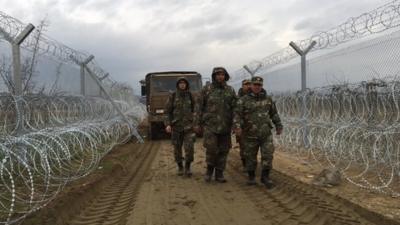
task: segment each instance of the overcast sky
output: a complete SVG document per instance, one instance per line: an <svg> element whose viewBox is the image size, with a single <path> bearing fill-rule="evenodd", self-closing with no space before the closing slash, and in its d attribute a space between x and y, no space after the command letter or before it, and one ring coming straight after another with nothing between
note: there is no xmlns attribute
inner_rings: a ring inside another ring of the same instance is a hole
<svg viewBox="0 0 400 225"><path fill-rule="evenodd" d="M72 0L31 0L0 0L1 11L26 23L36 24L46 16L50 24L47 35L75 49L93 54L104 70L110 72L115 80L129 83L137 90L139 81L147 72L170 70L195 70L209 77L213 66L225 66L229 72L233 72L250 61L262 58L288 45L289 42L306 38L318 31L327 30L345 21L350 17L359 15L387 2L383 0L237 0Z"/></svg>

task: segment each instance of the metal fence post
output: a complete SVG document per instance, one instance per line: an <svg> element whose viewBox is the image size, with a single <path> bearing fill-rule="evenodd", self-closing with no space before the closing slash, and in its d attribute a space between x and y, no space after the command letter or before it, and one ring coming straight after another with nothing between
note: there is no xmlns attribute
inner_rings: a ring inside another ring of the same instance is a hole
<svg viewBox="0 0 400 225"><path fill-rule="evenodd" d="M83 64L80 63L79 67L80 65L80 94L84 96L86 95L85 86L85 70Z"/></svg>
<svg viewBox="0 0 400 225"><path fill-rule="evenodd" d="M13 67L12 65L13 71L13 78L14 90L14 94L18 96L22 95L22 81L20 68L21 68L20 62L21 64L20 55L20 46L14 43L12 43L12 61Z"/></svg>
<svg viewBox="0 0 400 225"><path fill-rule="evenodd" d="M257 67L257 69L256 67L253 71L246 65L243 66L243 67L251 76L252 77L254 76L257 71L261 68L261 64L260 63Z"/></svg>
<svg viewBox="0 0 400 225"><path fill-rule="evenodd" d="M107 91L102 84L100 80L95 74L87 65L90 61L94 59L94 55L90 55L85 61L81 62L77 59L75 58L71 55L70 57L74 62L83 67L97 84L102 92L105 96L111 103L113 106L117 111L117 112L122 118L130 126L132 131L135 136L137 137L139 142L142 143L145 142L135 128L131 126L130 121L120 109L118 106ZM107 77L108 76L107 74L102 77L103 79Z"/></svg>
<svg viewBox="0 0 400 225"><path fill-rule="evenodd" d="M110 73L106 73L105 75L99 78L100 83L101 82L110 75L108 74ZM102 97L102 91L99 87L99 96Z"/></svg>
<svg viewBox="0 0 400 225"><path fill-rule="evenodd" d="M25 112L23 104L23 100L22 96L23 94L21 70L21 61L20 46L23 42L35 28L32 24L28 24L12 41L9 35L7 39L11 43L12 47L12 54L13 74L14 92L16 104L16 111L17 123L14 132L19 133L25 130L24 122Z"/></svg>
<svg viewBox="0 0 400 225"><path fill-rule="evenodd" d="M19 96L23 94L22 91L22 86L21 67L21 63L20 46L22 43L29 35L34 29L35 28L32 24L28 24L25 28L12 42L12 46L13 64L13 75L14 87L15 95Z"/></svg>
<svg viewBox="0 0 400 225"><path fill-rule="evenodd" d="M303 95L302 98L302 112L303 134L303 143L306 149L310 147L308 136L307 115L307 98L306 94L307 84L307 76L306 78L307 73L306 56L309 51L315 46L316 42L312 41L310 44L304 51L299 48L294 42L290 42L289 44L301 57L301 91Z"/></svg>
<svg viewBox="0 0 400 225"><path fill-rule="evenodd" d="M105 96L111 103L118 113L127 124L130 125L131 122L120 109L104 87L99 79L90 68L85 65L86 66L84 66L86 70L92 78L97 84ZM138 140L140 143L144 143L144 141L140 135L134 127L131 127L131 129L133 133L138 139Z"/></svg>
<svg viewBox="0 0 400 225"><path fill-rule="evenodd" d="M86 95L86 91L85 72L85 68L89 62L93 60L95 56L91 55L85 60L81 62L76 58L71 55L70 56L70 57L76 64L80 66L80 91L81 95L85 96Z"/></svg>
<svg viewBox="0 0 400 225"><path fill-rule="evenodd" d="M92 56L91 54L87 59L82 62L81 63L80 68L81 66L81 93L84 97L86 95L86 91L85 68L89 62L93 60L94 58L93 54Z"/></svg>

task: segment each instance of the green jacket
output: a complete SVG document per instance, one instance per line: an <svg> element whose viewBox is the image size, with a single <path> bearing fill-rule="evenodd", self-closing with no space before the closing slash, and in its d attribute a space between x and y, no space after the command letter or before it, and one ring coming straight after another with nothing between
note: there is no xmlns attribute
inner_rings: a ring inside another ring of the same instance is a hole
<svg viewBox="0 0 400 225"><path fill-rule="evenodd" d="M236 109L235 110L234 124L235 128L242 128L245 135L249 137L265 137L272 134L271 131L274 125L277 128L281 128L283 127L275 104L270 96L266 95L266 91L263 89L258 95L251 93L242 97L238 100Z"/></svg>
<svg viewBox="0 0 400 225"><path fill-rule="evenodd" d="M168 99L165 108L165 112L167 116L166 120L164 122L166 126L171 125L175 131L180 131L193 129L193 114L194 100L189 91L185 91L177 90L176 92L171 94Z"/></svg>
<svg viewBox="0 0 400 225"><path fill-rule="evenodd" d="M214 133L219 134L227 134L231 132L233 120L233 112L236 105L237 97L233 88L226 84L220 84L215 81L208 85L203 88L199 97L198 103L196 111L196 125L201 126L209 130Z"/></svg>
<svg viewBox="0 0 400 225"><path fill-rule="evenodd" d="M244 92L243 88L240 88L238 91L238 96L239 98L244 96L248 94L250 91Z"/></svg>

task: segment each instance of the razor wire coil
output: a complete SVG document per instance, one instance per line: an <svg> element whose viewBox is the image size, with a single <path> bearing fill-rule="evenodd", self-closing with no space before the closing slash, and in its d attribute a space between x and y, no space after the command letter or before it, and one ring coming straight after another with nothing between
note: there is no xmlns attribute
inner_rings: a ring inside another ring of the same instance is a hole
<svg viewBox="0 0 400 225"><path fill-rule="evenodd" d="M388 78L355 84L331 86L311 89L306 92L276 95L277 108L281 115L286 127L283 135L277 139L279 145L283 146L288 151L307 151L317 159L339 169L348 181L360 187L400 197L400 191L397 187L400 177L400 112L399 108L400 100L400 81L398 77L388 77ZM310 145L308 149L303 148L304 140L302 140L306 131ZM306 115L302 116L302 101L305 96L307 100ZM307 122L305 127L303 122L305 117Z"/></svg>
<svg viewBox="0 0 400 225"><path fill-rule="evenodd" d="M27 92L20 96L5 92L0 92L0 224L13 224L45 206L59 194L67 183L86 176L97 168L100 161L114 146L125 143L134 136L142 140L136 129L146 114L145 107L128 92L119 92L114 89L114 93L110 94L115 104L101 97L94 97L68 94L63 92L35 93ZM23 49L34 52L38 56L75 65L86 60L90 55L73 49L45 35L29 35L21 45ZM8 41L11 45L15 39L24 29L27 25L16 19L0 11L0 41ZM94 59L87 65L97 78L103 77L106 73ZM103 82L104 88L112 90L115 85L124 86L107 77ZM2 68L2 73L6 72L6 68Z"/></svg>

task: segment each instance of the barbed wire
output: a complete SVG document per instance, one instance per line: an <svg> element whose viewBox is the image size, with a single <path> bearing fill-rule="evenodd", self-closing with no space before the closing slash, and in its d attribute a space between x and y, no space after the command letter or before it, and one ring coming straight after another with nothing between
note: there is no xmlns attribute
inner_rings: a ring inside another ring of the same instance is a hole
<svg viewBox="0 0 400 225"><path fill-rule="evenodd" d="M22 48L31 51L37 51L37 55L46 56L54 60L55 60L74 65L77 63L72 59L78 60L80 63L87 59L90 55L86 53L76 50L59 42L44 34L41 34L39 37L34 35L29 35L26 39L21 45ZM28 25L23 23L19 20L8 15L0 11L0 39L11 41L15 39L22 30ZM93 63L93 61L90 65L91 69L100 77L106 73L99 65L98 63ZM35 46L38 41L38 48L35 49Z"/></svg>
<svg viewBox="0 0 400 225"><path fill-rule="evenodd" d="M39 38L39 54L43 55L47 55L49 57L55 58L62 62L74 64L70 57L71 55L78 59L82 61L88 57L88 54L83 53L73 49L47 36L43 34ZM0 11L0 30L4 32L0 32L0 36L1 38L9 41L9 39L14 40L17 36L27 25L23 23L17 19L10 16ZM33 35L31 35L22 43L21 47L27 50L32 51L37 41ZM3 36L6 35L7 37Z"/></svg>
<svg viewBox="0 0 400 225"><path fill-rule="evenodd" d="M314 40L317 44L310 51L315 51L330 48L332 48L344 43L374 34L380 33L400 26L400 0L395 0L379 7L369 12L360 15L356 17L352 17L343 23L329 30L315 33L309 38L301 40L295 42L302 50L306 49ZM288 46L266 57L259 60L255 60L247 64L250 69L254 69L259 65L261 65L260 72L268 69L277 65L285 63L299 56L292 48ZM239 69L232 74L234 74L232 82L238 82L251 76L243 69Z"/></svg>
<svg viewBox="0 0 400 225"><path fill-rule="evenodd" d="M7 39L12 38L10 39L15 39L18 34L24 29L24 26L22 22L17 19L10 16L0 11L0 29L5 32L0 32L0 35L1 39ZM8 33L8 36L6 37L2 35L7 35Z"/></svg>
<svg viewBox="0 0 400 225"><path fill-rule="evenodd" d="M400 148L398 143L400 139L400 77L388 77L384 79L377 79L352 85L348 84L311 89L304 93L281 94L276 96L278 109L285 124L285 133L276 141L288 151L308 151L309 155L313 155L317 160L326 162L342 171L348 181L360 187L400 197L400 192L398 188L400 176ZM304 120L302 116L302 102L304 95L307 99L306 126L304 126ZM310 147L305 150L303 136L307 131Z"/></svg>
<svg viewBox="0 0 400 225"><path fill-rule="evenodd" d="M44 206L56 196L63 188L65 184L84 176L96 169L101 158L106 154L116 145L127 142L134 135L132 127L136 127L146 114L144 106L140 104L131 105L121 101L116 102L130 121L129 123L121 118L109 101L100 98L76 96L47 96L39 95L25 96L21 99L8 95L1 95L0 100L0 112L1 116L0 125L0 191L2 195L0 202L0 224L12 224ZM24 121L18 121L16 101L22 101L24 109ZM26 130L31 131L18 136L9 135L17 128L19 123L23 123Z"/></svg>
<svg viewBox="0 0 400 225"><path fill-rule="evenodd" d="M301 157L305 153L315 159L322 165L328 165L338 168L349 182L362 188L399 197L400 193L399 185L400 175L400 149L399 145L400 135L400 80L398 76L393 76L359 83L328 86L311 89L305 92L290 93L276 95L277 106L285 125L285 133L276 140L284 151L297 152ZM334 48L342 44L365 37L397 28L400 24L400 1L396 0L388 3L360 16L350 18L345 22L333 28L323 32L317 32L309 38L295 42L303 51L313 40L317 43L311 51ZM260 60L255 60L246 65L251 71L260 66L259 74L270 74L277 70L293 65L295 58L299 58L298 53L288 46ZM234 74L232 84L237 86L241 80L251 77L245 69L239 69ZM307 106L303 107L303 98L307 99ZM306 110L305 117L303 113L304 107ZM305 148L305 142L309 147ZM306 141L303 137L308 137Z"/></svg>
<svg viewBox="0 0 400 225"><path fill-rule="evenodd" d="M109 92L115 105L101 97L93 97L67 94L58 90L55 84L47 95L43 92L18 96L8 93L0 92L0 224L12 224L17 222L48 204L63 188L67 183L85 176L97 168L100 160L116 145L127 142L134 136L142 140L136 129L146 114L145 106L134 97L131 88L112 79L99 65L96 61L92 60L87 66L99 79L105 77L102 84ZM22 43L21 47L36 54L41 57L45 56L51 59L74 65L78 65L73 61L84 62L90 55L77 51L45 35L31 35ZM0 41L5 40L11 43L24 30L27 25L16 19L0 11Z"/></svg>

